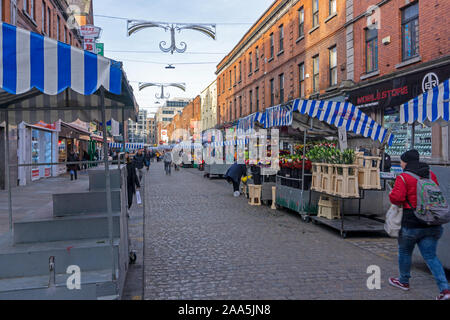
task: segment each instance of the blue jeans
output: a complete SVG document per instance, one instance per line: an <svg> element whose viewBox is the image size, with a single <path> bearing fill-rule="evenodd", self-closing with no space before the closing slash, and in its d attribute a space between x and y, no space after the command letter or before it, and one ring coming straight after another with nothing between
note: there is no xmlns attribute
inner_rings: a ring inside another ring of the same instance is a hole
<svg viewBox="0 0 450 320"><path fill-rule="evenodd" d="M441 292L449 289L449 287L443 267L436 255L437 244L443 233L442 225L429 228L417 228L411 229L403 227L402 226L398 240L399 248L399 257L400 283L409 284L412 254L415 246L417 244L424 259L433 275Z"/></svg>

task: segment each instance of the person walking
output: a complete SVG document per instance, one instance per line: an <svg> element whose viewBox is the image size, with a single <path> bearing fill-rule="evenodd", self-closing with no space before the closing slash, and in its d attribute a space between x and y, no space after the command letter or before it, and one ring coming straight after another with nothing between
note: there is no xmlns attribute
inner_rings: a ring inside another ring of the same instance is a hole
<svg viewBox="0 0 450 320"><path fill-rule="evenodd" d="M240 195L240 186L241 178L247 174L247 168L245 164L240 164L234 163L228 170L224 176L230 184L233 184L234 197L239 197Z"/></svg>
<svg viewBox="0 0 450 320"><path fill-rule="evenodd" d="M164 164L166 175L171 175L171 167L173 159L172 154L170 151L167 151L164 155L163 161L164 159Z"/></svg>
<svg viewBox="0 0 450 320"><path fill-rule="evenodd" d="M143 155L142 150L138 150L137 154L134 157L134 161L137 171L138 169L139 175L139 181L143 180L142 179L143 173L144 175L143 171L145 160L144 153Z"/></svg>
<svg viewBox="0 0 450 320"><path fill-rule="evenodd" d="M417 243L422 256L426 262L428 267L432 273L441 293L435 298L438 300L450 300L450 293L449 286L444 269L436 254L438 242L443 233L443 227L440 225L428 225L417 218L414 212L417 206L417 180L415 176L426 179L430 179L438 185L436 175L432 172L427 164L420 162L420 156L418 150L410 150L401 155L401 166L404 172L396 178L394 186L389 195L390 202L395 205L403 207L403 214L398 241L398 248L399 278L389 278L389 283L393 286L406 291L410 289L409 283L412 255L414 249Z"/></svg>
<svg viewBox="0 0 450 320"><path fill-rule="evenodd" d="M126 165L127 173L127 182L128 204L128 209L130 209L132 205L133 199L133 197L136 192L136 190L140 189L140 183L136 173L136 169L135 164L133 161L131 161L129 153L126 153L125 156Z"/></svg>
<svg viewBox="0 0 450 320"><path fill-rule="evenodd" d="M71 181L75 180L73 179L77 180L77 172L79 169L79 165L77 164L68 164L67 167L70 173ZM67 158L67 162L78 162L79 160L79 158L77 154L72 150L71 150Z"/></svg>
<svg viewBox="0 0 450 320"><path fill-rule="evenodd" d="M151 154L149 150L145 149L144 154L145 165L147 169L148 172L149 170L151 159Z"/></svg>

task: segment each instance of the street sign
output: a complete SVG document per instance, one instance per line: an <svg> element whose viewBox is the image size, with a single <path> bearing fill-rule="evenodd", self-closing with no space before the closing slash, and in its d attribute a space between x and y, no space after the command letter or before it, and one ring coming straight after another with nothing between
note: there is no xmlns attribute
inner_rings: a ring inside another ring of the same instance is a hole
<svg viewBox="0 0 450 320"><path fill-rule="evenodd" d="M104 56L104 43L96 43L97 54L103 56Z"/></svg>
<svg viewBox="0 0 450 320"><path fill-rule="evenodd" d="M99 38L101 33L102 29L93 25L85 25L80 27L80 33L81 37L86 37Z"/></svg>

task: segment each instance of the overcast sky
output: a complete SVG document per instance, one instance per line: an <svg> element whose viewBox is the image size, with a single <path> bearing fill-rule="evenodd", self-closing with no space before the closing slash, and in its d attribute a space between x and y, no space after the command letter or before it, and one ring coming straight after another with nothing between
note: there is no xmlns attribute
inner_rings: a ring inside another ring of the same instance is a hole
<svg viewBox="0 0 450 320"><path fill-rule="evenodd" d="M172 97L183 97L194 98L215 79L216 66L220 61L237 43L251 26L271 4L274 0L141 0L94 0L94 23L103 29L100 41L105 43L105 56L116 60L123 61L125 72L133 87L139 106L155 113L157 108L155 94L161 91L156 88L148 88L139 93L138 89L138 82L185 82L187 87L186 93L174 87L167 90ZM170 45L170 33L158 28L147 28L127 37L127 24L126 20L101 17L99 15L165 22L196 23L217 23L216 40L196 31L186 30L176 34L176 40L178 47L182 41L187 42L187 50L184 54L174 53L163 53L159 48L159 42L165 41ZM176 63L188 63L209 62L209 64L176 65ZM175 64L175 69L164 69L167 63ZM149 53L116 52L118 51L152 51ZM157 62L163 64L129 61L130 60Z"/></svg>

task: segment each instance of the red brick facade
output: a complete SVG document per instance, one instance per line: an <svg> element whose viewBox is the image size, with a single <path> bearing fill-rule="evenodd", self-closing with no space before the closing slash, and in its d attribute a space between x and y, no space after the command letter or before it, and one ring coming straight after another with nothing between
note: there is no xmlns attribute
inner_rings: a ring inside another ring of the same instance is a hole
<svg viewBox="0 0 450 320"><path fill-rule="evenodd" d="M45 35L62 42L81 48L82 44L76 30L70 28L67 22L69 18L67 11L68 6L66 0L4 0L2 3L2 21L6 22L31 31ZM59 37L57 37L58 33L58 20L59 22ZM16 3L16 11L14 9Z"/></svg>
<svg viewBox="0 0 450 320"><path fill-rule="evenodd" d="M218 102L220 113L218 117L218 123L233 121L250 114L298 97L309 97L321 95L333 95L333 89L338 89L342 81L346 79L346 35L344 26L345 22L345 1L336 1L336 14L330 14L329 1L319 1L318 26L313 28L313 15L312 0L289 1L283 0L278 0L268 9L230 53L221 62L217 68ZM330 54L329 49L336 47L337 57L336 69L337 75L337 83L332 85L330 81ZM313 87L313 59L317 54L319 58L319 74L318 91L314 92ZM300 93L299 68L300 63L304 63L304 69L303 94ZM299 35L299 8L303 8L304 23L303 35ZM280 75L284 75L284 98L280 99ZM282 25L284 35L283 50L280 50L280 29ZM274 85L274 101L272 104L270 82L273 78ZM274 42L273 57L271 57L271 34ZM258 69L255 54L258 50ZM252 72L250 72L250 54L252 67ZM253 97L250 102L250 91ZM236 82L234 75L236 69ZM242 69L240 74L240 65Z"/></svg>

